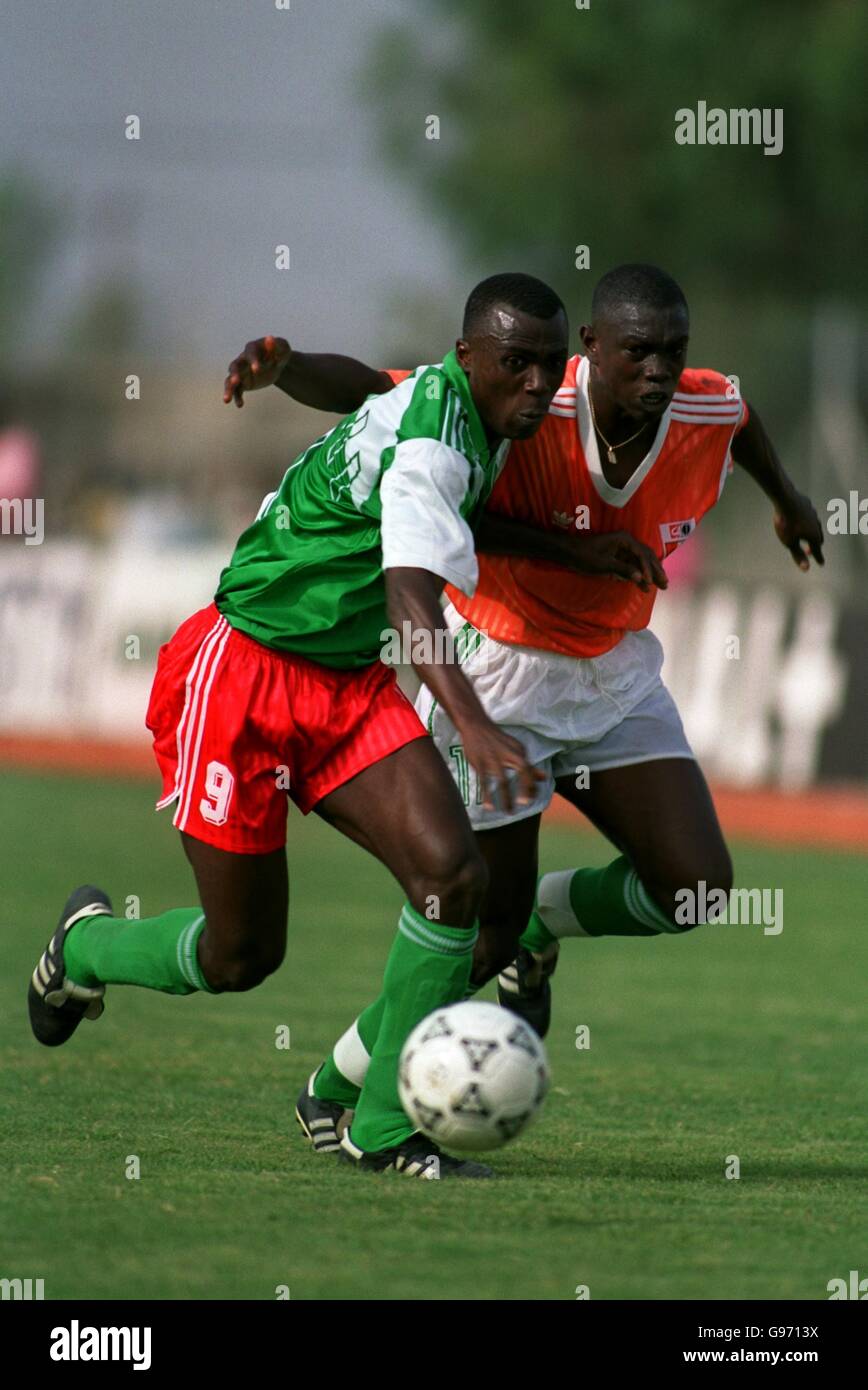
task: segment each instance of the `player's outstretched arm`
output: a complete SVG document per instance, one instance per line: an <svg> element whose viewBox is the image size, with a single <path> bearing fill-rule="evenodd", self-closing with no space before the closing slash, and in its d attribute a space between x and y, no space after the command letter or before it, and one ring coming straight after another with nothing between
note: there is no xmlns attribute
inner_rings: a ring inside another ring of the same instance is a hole
<svg viewBox="0 0 868 1390"><path fill-rule="evenodd" d="M784 469L755 409L751 405L748 420L732 441L731 451L732 459L753 478L770 499L775 509L774 526L781 543L789 550L794 560L804 572L810 568L809 555L820 565L824 564L822 526L809 498L798 491Z"/></svg>
<svg viewBox="0 0 868 1390"><path fill-rule="evenodd" d="M486 511L475 529L476 550L493 554L508 554L555 563L579 573L605 575L632 582L646 592L654 586L664 590L668 585L668 578L659 559L650 547L637 540L627 532L601 533L547 531Z"/></svg>
<svg viewBox="0 0 868 1390"><path fill-rule="evenodd" d="M247 343L242 353L231 362L224 385L223 401L242 408L244 392L274 385L299 402L314 408L344 414L354 411L372 394L379 394L392 388L393 382L388 375L354 359L334 354L305 354L292 349L286 340L270 335Z"/></svg>
<svg viewBox="0 0 868 1390"><path fill-rule="evenodd" d="M504 733L488 718L471 685L458 666L451 635L443 619L439 599L445 582L443 578L423 569L395 566L384 571L389 618L396 632L410 640L402 643L420 677L449 715L462 737L466 756L476 771L485 790L485 805L493 805L492 788L496 789L499 804L511 812L514 798L519 805L528 804L534 796L536 783L543 776L528 763L523 747L517 740ZM511 773L518 780L515 799L511 785Z"/></svg>

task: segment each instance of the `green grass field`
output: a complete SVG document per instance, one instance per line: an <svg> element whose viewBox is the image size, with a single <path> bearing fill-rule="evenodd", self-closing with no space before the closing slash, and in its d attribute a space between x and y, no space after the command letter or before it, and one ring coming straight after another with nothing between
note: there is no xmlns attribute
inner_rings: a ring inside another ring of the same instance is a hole
<svg viewBox="0 0 868 1390"><path fill-rule="evenodd" d="M152 814L152 787L4 772L0 814L2 917L0 1277L44 1278L46 1298L274 1298L277 1285L289 1285L292 1299L571 1299L586 1284L592 1299L825 1299L827 1281L854 1268L867 1272L865 1001L868 867L861 857L735 846L736 875L743 884L784 888L784 930L777 938L747 925L699 929L683 939L567 942L555 984L555 1018L548 1044L555 1086L535 1128L494 1157L502 1179L489 1184L431 1183L359 1174L307 1149L292 1118L295 1092L341 1030L376 991L401 896L381 867L311 817L290 816L291 928L288 956L280 972L246 996L178 999L120 987L108 989L106 1014L55 1053L40 1048L30 1035L24 1002L28 976L71 886L88 878L108 887L118 908L135 893L144 917L193 900L189 871L169 819ZM544 831L543 867L605 862L611 852L577 825ZM591 1048L576 1050L576 1027L590 1026ZM280 1024L291 1027L291 1050L274 1046ZM741 1179L724 1178L726 1159L740 1157ZM125 1178L127 1156L140 1158L141 1179Z"/></svg>

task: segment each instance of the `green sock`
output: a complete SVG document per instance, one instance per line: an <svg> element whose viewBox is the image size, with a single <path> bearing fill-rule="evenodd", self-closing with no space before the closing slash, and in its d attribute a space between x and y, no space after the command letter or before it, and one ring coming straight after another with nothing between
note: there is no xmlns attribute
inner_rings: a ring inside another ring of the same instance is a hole
<svg viewBox="0 0 868 1390"><path fill-rule="evenodd" d="M197 957L198 938L206 923L201 908L172 909L154 919L134 920L98 915L83 919L70 930L63 943L65 973L77 983L91 987L97 984L134 984L172 994L185 995L199 990L213 992L202 974Z"/></svg>
<svg viewBox="0 0 868 1390"><path fill-rule="evenodd" d="M679 928L657 904L642 883L628 859L623 855L602 869L587 868L557 872L542 876L538 884L536 907L520 943L533 951L540 952L557 940L571 936L650 936L666 933L678 934Z"/></svg>
<svg viewBox="0 0 868 1390"><path fill-rule="evenodd" d="M356 1107L367 1072L371 1054L379 1031L385 1007L385 995L381 994L354 1022L338 1041L329 1057L318 1073L314 1082L314 1094L320 1099L341 1104L348 1108Z"/></svg>
<svg viewBox="0 0 868 1390"><path fill-rule="evenodd" d="M314 1094L320 1099L341 1104L350 1110L356 1106L366 1075L385 1007L385 996L381 994L354 1022L338 1041L329 1057L317 1073L313 1086ZM483 986L469 983L464 994L465 1000L474 997Z"/></svg>
<svg viewBox="0 0 868 1390"><path fill-rule="evenodd" d="M367 1072L370 1059L382 1019L385 1006L385 996L381 994L354 1022L338 1041L329 1057L317 1073L313 1086L314 1094L320 1099L341 1104L350 1110L356 1106ZM469 999L475 996L482 987L469 982L463 998Z"/></svg>
<svg viewBox="0 0 868 1390"><path fill-rule="evenodd" d="M416 1024L434 1009L463 999L467 988L477 928L456 928L426 920L407 903L402 910L397 936L391 950L384 975L382 1016L351 1128L352 1144L368 1152L393 1146L409 1136L414 1130L399 1101L397 1083L398 1060L405 1040Z"/></svg>
<svg viewBox="0 0 868 1390"><path fill-rule="evenodd" d="M546 926L536 908L532 914L527 927L520 939L520 944L533 952L541 954L558 939Z"/></svg>

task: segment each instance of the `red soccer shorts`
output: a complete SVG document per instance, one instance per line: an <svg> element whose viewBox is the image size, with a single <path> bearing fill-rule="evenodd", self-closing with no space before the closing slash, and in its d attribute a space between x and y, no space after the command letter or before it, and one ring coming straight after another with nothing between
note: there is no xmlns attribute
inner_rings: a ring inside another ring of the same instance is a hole
<svg viewBox="0 0 868 1390"><path fill-rule="evenodd" d="M146 719L163 779L163 794L156 809L177 803L173 824L181 831L226 851L264 854L285 845L288 793L306 815L322 797L415 738L426 736L424 727L397 683L394 671L379 662L358 670L339 670L268 648L232 627L213 604L190 617L161 649Z"/></svg>

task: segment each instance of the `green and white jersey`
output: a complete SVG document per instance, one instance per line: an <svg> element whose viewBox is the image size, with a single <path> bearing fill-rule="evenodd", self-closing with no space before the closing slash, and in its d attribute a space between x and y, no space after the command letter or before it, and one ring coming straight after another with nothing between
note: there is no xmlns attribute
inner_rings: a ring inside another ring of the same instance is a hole
<svg viewBox="0 0 868 1390"><path fill-rule="evenodd" d="M479 577L471 529L501 470L509 443L491 453L464 374L452 352L440 365L422 366L391 391L372 397L292 462L278 490L266 497L253 524L241 535L229 565L222 573L214 601L231 625L267 646L299 654L325 665L342 668L362 667L378 659L388 625L383 570L403 566L427 569L471 596Z"/></svg>

